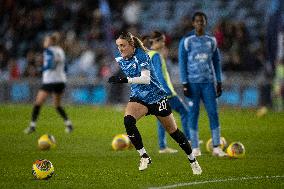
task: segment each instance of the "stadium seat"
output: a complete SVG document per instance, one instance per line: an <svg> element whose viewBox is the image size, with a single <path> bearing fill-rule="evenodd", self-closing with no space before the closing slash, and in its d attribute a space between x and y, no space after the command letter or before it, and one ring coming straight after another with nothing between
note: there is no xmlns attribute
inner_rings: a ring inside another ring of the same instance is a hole
<svg viewBox="0 0 284 189"><path fill-rule="evenodd" d="M94 104L99 104L101 105L106 103L107 99L107 92L104 86L98 86L94 88L91 93L91 103Z"/></svg>
<svg viewBox="0 0 284 189"><path fill-rule="evenodd" d="M80 89L75 89L71 91L71 98L73 102L83 104L88 103L89 99L89 93L87 88L78 88Z"/></svg>
<svg viewBox="0 0 284 189"><path fill-rule="evenodd" d="M240 103L240 99L241 101L240 95L238 91L234 89L231 90L226 91L225 90L220 98L219 98L221 103L231 105L239 105Z"/></svg>
<svg viewBox="0 0 284 189"><path fill-rule="evenodd" d="M24 101L29 100L30 95L30 91L29 84L27 83L14 83L13 85L12 83L11 90L11 100L15 102Z"/></svg>
<svg viewBox="0 0 284 189"><path fill-rule="evenodd" d="M242 97L242 102L241 106L246 107L252 106L256 106L258 105L259 93L257 89L258 88L254 88L250 87L251 88L248 88L243 92Z"/></svg>

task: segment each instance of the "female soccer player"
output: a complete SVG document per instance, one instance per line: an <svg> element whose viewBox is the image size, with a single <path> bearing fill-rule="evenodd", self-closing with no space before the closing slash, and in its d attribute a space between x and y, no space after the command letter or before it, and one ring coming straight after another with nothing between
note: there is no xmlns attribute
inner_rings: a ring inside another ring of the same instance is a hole
<svg viewBox="0 0 284 189"><path fill-rule="evenodd" d="M166 62L164 55L165 45L165 35L158 31L153 31L150 36L149 39L151 46L151 51L147 52L150 57L156 73L159 82L162 86L165 91L170 104L171 108L179 113L181 117L181 121L183 130L187 139L190 140L189 128L188 117L189 117L187 107L180 98L175 91L168 72ZM159 146L160 148L159 153L173 153L177 152L177 150L167 147L166 141L165 130L160 121L158 121L158 132Z"/></svg>
<svg viewBox="0 0 284 189"><path fill-rule="evenodd" d="M192 20L195 30L191 32L180 41L179 48L179 64L184 93L184 95L188 98L190 130L190 137L193 150L196 155L201 155L198 140L198 120L200 99L202 99L209 117L213 146L213 155L221 157L226 156L226 153L219 147L220 143L220 128L217 107L216 97L221 96L222 91L221 74L221 70L219 54L215 37L213 37L205 33L205 29L207 22L207 16L202 12L196 12L193 16Z"/></svg>
<svg viewBox="0 0 284 189"><path fill-rule="evenodd" d="M109 77L109 82L114 84L117 83L131 83L131 90L130 99L126 107L124 121L124 123L128 136L138 152L141 158L139 168L140 171L145 170L151 162L151 160L146 151L143 145L142 138L136 126L136 122L145 115L155 115L159 120L173 139L177 142L187 155L193 172L193 174L201 174L202 171L196 159L192 153L191 147L188 141L182 132L178 129L166 96L165 92L161 87L158 81L147 53L147 50L139 39L128 32L120 34L116 40L116 44L119 51L116 57L116 60L127 77L124 78L115 76Z"/></svg>
<svg viewBox="0 0 284 189"><path fill-rule="evenodd" d="M57 32L55 32L50 35L47 35L44 39L43 45L44 49L43 56L43 61L42 86L38 92L32 112L32 115L30 125L23 131L28 135L36 130L36 122L39 115L40 109L43 104L49 95L52 94L53 96L53 102L55 107L57 111L64 120L66 127L65 131L68 133L72 132L73 128L72 124L62 106L61 105L61 100L65 87L66 80L65 65L65 54L63 50L59 45L60 39L60 34Z"/></svg>

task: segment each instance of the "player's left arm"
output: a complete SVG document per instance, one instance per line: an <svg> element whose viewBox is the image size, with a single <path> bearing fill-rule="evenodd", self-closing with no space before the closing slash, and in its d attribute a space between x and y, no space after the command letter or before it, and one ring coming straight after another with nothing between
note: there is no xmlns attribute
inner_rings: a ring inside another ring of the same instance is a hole
<svg viewBox="0 0 284 189"><path fill-rule="evenodd" d="M222 89L223 91L222 86L221 73L221 69L220 56L219 49L217 47L217 43L215 37L213 41L214 42L213 51L213 53L212 60L215 73L216 81L217 81L216 92L216 97L220 97L222 94Z"/></svg>
<svg viewBox="0 0 284 189"><path fill-rule="evenodd" d="M139 53L137 53L137 58L138 64L139 64L141 68L141 72L140 76L136 77L131 77L133 78L127 77L128 81L128 83L135 84L150 84L151 77L150 76L150 58L147 53L143 51L139 51Z"/></svg>
<svg viewBox="0 0 284 189"><path fill-rule="evenodd" d="M150 70L144 69L142 69L141 74L139 77L132 77L134 78L127 77L128 81L128 83L135 84L150 84Z"/></svg>
<svg viewBox="0 0 284 189"><path fill-rule="evenodd" d="M217 45L216 39L214 37L213 44L213 53L212 60L215 73L217 83L222 82L221 77L221 68L220 53L218 48Z"/></svg>

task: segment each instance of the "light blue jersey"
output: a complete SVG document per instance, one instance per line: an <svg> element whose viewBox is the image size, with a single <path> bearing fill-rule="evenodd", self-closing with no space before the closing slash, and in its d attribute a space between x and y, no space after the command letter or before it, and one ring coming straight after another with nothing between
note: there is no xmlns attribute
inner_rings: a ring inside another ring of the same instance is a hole
<svg viewBox="0 0 284 189"><path fill-rule="evenodd" d="M192 31L180 41L179 48L179 62L180 74L182 83L206 83L221 82L221 71L219 51L217 47L217 43L215 38L207 34L200 36L196 36L194 31Z"/></svg>
<svg viewBox="0 0 284 189"><path fill-rule="evenodd" d="M119 54L121 53L117 53L116 60L119 64L122 70L126 76L132 78L141 76L141 73L142 69L150 70L150 84L131 84L131 92L130 97L138 99L146 103L151 104L158 102L160 100L166 96L166 93L159 83L148 54L144 52L141 48L136 48L134 53L132 57L128 59L123 59L123 57Z"/></svg>

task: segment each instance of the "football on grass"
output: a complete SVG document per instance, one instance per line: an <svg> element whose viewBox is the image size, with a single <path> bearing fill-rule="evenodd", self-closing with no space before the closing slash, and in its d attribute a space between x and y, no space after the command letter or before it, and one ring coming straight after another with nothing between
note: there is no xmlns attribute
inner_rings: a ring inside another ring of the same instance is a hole
<svg viewBox="0 0 284 189"><path fill-rule="evenodd" d="M40 150L49 150L50 148L54 148L56 146L56 142L54 137L53 135L45 134L41 136L38 140L38 146Z"/></svg>
<svg viewBox="0 0 284 189"><path fill-rule="evenodd" d="M34 162L32 168L32 173L35 179L44 180L42 179L47 179L51 178L54 172L54 168L52 164L49 160L45 159L39 159Z"/></svg>
<svg viewBox="0 0 284 189"><path fill-rule="evenodd" d="M115 135L112 141L112 146L113 150L125 150L131 147L131 143L130 140L126 134L117 134L119 135Z"/></svg>
<svg viewBox="0 0 284 189"><path fill-rule="evenodd" d="M227 142L225 138L224 137L220 137L220 146L222 150L226 150L225 149L227 146ZM206 149L208 152L212 152L213 148L212 142L212 138L211 138L207 141L206 145Z"/></svg>
<svg viewBox="0 0 284 189"><path fill-rule="evenodd" d="M228 146L227 151L227 153L229 157L238 158L243 158L245 154L245 149L244 145L240 142L233 142Z"/></svg>

